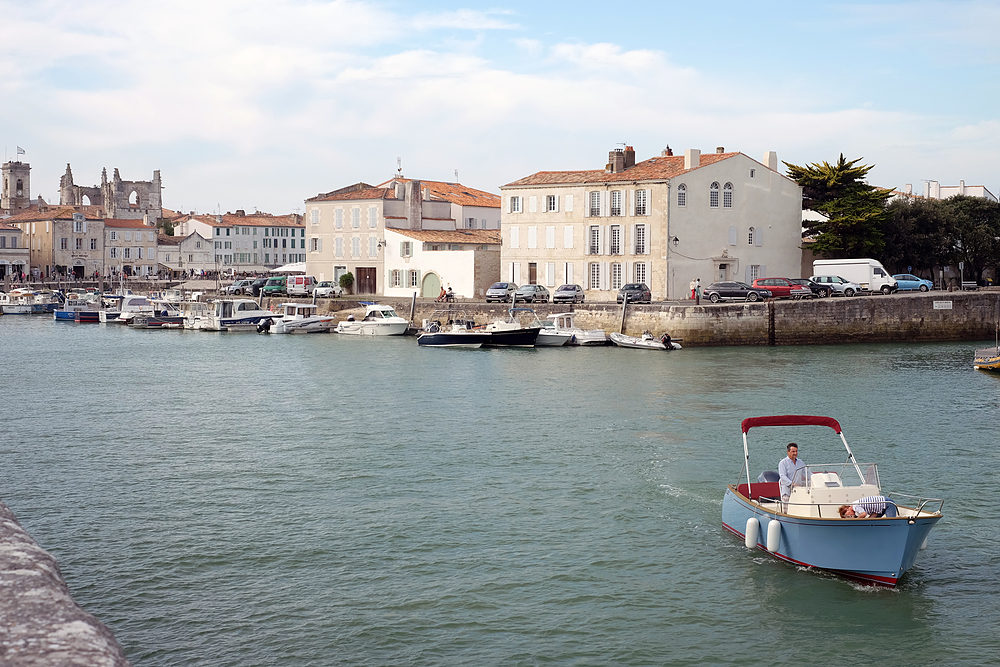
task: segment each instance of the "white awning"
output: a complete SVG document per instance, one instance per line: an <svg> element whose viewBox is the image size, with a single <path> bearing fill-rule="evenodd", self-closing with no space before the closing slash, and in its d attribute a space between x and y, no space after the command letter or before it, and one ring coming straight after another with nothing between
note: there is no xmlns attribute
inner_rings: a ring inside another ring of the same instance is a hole
<svg viewBox="0 0 1000 667"><path fill-rule="evenodd" d="M305 262L297 262L284 265L271 270L272 272L289 273L305 273L306 267Z"/></svg>

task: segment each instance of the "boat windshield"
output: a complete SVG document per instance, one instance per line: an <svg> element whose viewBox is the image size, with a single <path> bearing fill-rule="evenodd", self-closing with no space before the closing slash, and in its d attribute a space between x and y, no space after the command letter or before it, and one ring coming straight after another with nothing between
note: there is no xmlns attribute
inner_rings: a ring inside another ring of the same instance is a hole
<svg viewBox="0 0 1000 667"><path fill-rule="evenodd" d="M873 486L877 489L881 489L877 466L873 463L839 463L837 464L828 464L808 465L796 471L792 481L793 486L800 486L810 488L845 488L861 486Z"/></svg>

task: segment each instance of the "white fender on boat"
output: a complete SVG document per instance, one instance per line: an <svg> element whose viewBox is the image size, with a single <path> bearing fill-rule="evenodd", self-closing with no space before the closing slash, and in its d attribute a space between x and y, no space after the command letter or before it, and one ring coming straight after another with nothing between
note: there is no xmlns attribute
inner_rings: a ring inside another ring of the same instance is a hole
<svg viewBox="0 0 1000 667"><path fill-rule="evenodd" d="M775 553L778 549L780 543L781 531L781 523L775 520L769 522L767 530L767 540L766 545L769 552Z"/></svg>
<svg viewBox="0 0 1000 667"><path fill-rule="evenodd" d="M754 517L747 518L745 534L745 544L747 548L752 550L757 548L759 532L759 520Z"/></svg>

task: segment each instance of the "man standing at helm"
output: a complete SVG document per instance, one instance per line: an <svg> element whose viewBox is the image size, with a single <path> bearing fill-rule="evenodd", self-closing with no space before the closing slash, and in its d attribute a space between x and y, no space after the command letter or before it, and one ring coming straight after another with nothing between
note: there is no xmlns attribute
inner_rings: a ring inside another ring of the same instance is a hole
<svg viewBox="0 0 1000 667"><path fill-rule="evenodd" d="M783 502L788 501L793 480L797 471L805 468L806 464L797 458L798 451L798 447L796 443L790 443L786 446L787 456L779 462L778 468L781 497Z"/></svg>

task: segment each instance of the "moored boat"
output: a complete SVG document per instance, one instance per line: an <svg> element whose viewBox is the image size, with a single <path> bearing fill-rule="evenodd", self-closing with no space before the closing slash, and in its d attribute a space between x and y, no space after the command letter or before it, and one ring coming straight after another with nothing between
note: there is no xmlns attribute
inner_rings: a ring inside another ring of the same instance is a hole
<svg viewBox="0 0 1000 667"><path fill-rule="evenodd" d="M942 518L943 500L916 497L898 493L883 493L876 463L857 463L837 420L828 417L797 415L745 418L742 423L745 483L730 484L724 493L722 513L723 527L744 539L747 549L761 549L779 559L802 566L826 570L866 584L893 587L913 564L932 527ZM843 463L801 466L792 479L787 499L782 497L777 473L765 470L755 483L750 481L747 435L750 429L764 426L796 427L805 426L828 427L837 433L847 451L847 461ZM881 510L863 518L844 518L842 508L864 502L872 498L882 498Z"/></svg>
<svg viewBox="0 0 1000 667"><path fill-rule="evenodd" d="M1000 300L998 300L997 307L997 320L995 332L995 345L991 347L977 349L974 358L974 369L988 371L1000 372Z"/></svg>
<svg viewBox="0 0 1000 667"><path fill-rule="evenodd" d="M314 304L309 304L289 302L281 304L277 319L270 320L271 324L267 328L271 333L284 334L311 333L328 333L332 331L336 322L335 317L318 315L318 306ZM257 330L266 325L262 323Z"/></svg>
<svg viewBox="0 0 1000 667"><path fill-rule="evenodd" d="M589 346L594 345L608 345L608 336L606 332L599 329L589 330L585 330L575 325L575 313L571 312L557 314L552 316L552 321L557 332L566 332L572 334L572 338L567 343L567 345Z"/></svg>
<svg viewBox="0 0 1000 667"><path fill-rule="evenodd" d="M616 332L612 332L609 336L612 343L620 347L639 349L662 350L674 350L681 349L680 343L665 334L659 338L646 331L640 337L630 336Z"/></svg>
<svg viewBox="0 0 1000 667"><path fill-rule="evenodd" d="M349 318L338 322L336 329L336 333L351 335L369 335L378 336L403 335L409 327L409 321L399 316L392 306L370 303L366 307L365 317L361 320L353 320Z"/></svg>
<svg viewBox="0 0 1000 667"><path fill-rule="evenodd" d="M212 310L200 316L197 321L198 329L210 331L236 331L243 329L250 331L255 331L257 326L265 319L276 318L275 312L264 310L253 299L222 299L214 302ZM249 325L244 327L240 325Z"/></svg>
<svg viewBox="0 0 1000 667"><path fill-rule="evenodd" d="M444 317L452 317L442 324L440 319L425 320L423 327L417 336L417 345L432 347L450 347L479 348L491 339L491 334L480 328L476 328L473 320L466 317L464 311L435 311L432 317L440 314Z"/></svg>

